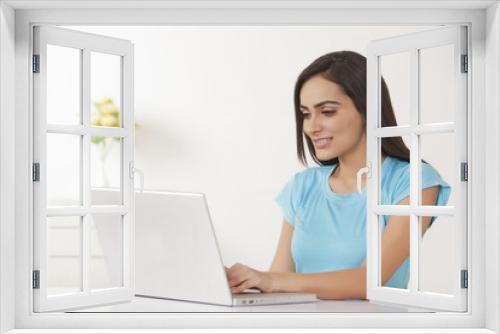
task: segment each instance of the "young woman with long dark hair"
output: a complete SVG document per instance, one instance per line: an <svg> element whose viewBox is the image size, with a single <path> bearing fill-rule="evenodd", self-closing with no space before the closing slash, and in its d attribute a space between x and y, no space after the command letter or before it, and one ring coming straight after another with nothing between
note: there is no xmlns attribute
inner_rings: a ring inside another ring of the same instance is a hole
<svg viewBox="0 0 500 334"><path fill-rule="evenodd" d="M322 299L366 299L366 189L361 193L356 192L356 174L366 163L366 57L351 51L340 51L323 55L302 71L296 82L294 96L298 158L307 167L307 161L304 146L304 138L312 158L320 166L309 168L294 175L275 199L282 208L284 219L276 253L269 271L259 271L239 263L225 269L233 294L249 288L256 288L264 292L312 292ZM382 284L389 287L406 288L409 276L409 216L385 216L381 247L382 263ZM383 204L409 205L410 184L409 151L401 137L382 138L381 151L383 160L381 164L381 200ZM432 166L424 162L422 166L422 205L446 205L451 189ZM381 126L397 126L388 89L386 83L382 79L381 96ZM422 217L422 234L432 223L434 217ZM367 183L363 177L362 187Z"/></svg>

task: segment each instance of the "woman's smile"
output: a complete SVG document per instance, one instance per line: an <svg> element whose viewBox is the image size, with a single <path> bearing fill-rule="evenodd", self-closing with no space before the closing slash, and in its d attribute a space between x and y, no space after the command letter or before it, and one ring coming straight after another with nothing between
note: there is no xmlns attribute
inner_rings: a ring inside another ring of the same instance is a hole
<svg viewBox="0 0 500 334"><path fill-rule="evenodd" d="M321 138L315 139L313 140L315 148L318 149L322 149L327 147L332 141L333 137L323 137Z"/></svg>

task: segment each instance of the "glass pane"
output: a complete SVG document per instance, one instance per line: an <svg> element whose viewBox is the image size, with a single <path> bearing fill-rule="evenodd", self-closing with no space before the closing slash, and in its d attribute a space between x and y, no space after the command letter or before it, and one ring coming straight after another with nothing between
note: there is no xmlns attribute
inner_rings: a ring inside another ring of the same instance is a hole
<svg viewBox="0 0 500 334"><path fill-rule="evenodd" d="M440 188L440 192L438 200L434 205L455 205L455 195L453 191L453 187L458 178L459 168L455 161L455 134L451 133L444 133L440 134L429 134L420 136L421 158L428 164L421 163L421 187L424 188L436 184L437 180L442 179L452 188L450 189ZM422 195L420 202L422 205Z"/></svg>
<svg viewBox="0 0 500 334"><path fill-rule="evenodd" d="M91 169L92 205L102 205L121 204L121 186L122 168L121 170L122 139L118 137L91 136Z"/></svg>
<svg viewBox="0 0 500 334"><path fill-rule="evenodd" d="M383 111L381 107L379 119L380 121L379 127L402 125L410 125L410 56L409 52L402 52L402 53L380 56L380 73L387 86L387 94L384 94L383 86L381 82L381 100ZM392 115L392 111L398 124L394 124ZM384 103L386 99L390 100L390 104L388 102ZM389 105L393 106L391 111Z"/></svg>
<svg viewBox="0 0 500 334"><path fill-rule="evenodd" d="M81 136L64 134L57 134L47 133L47 206L73 206L81 204L81 193L80 189L81 171Z"/></svg>
<svg viewBox="0 0 500 334"><path fill-rule="evenodd" d="M453 256L454 224L454 216L439 216L434 218L431 227L426 229L421 240L420 255L420 268L419 291L452 294L453 285L458 278L459 273L454 274L453 265ZM420 217L421 227L425 227L430 221L431 217Z"/></svg>
<svg viewBox="0 0 500 334"><path fill-rule="evenodd" d="M92 289L99 289L123 286L123 228L121 215L94 215L90 228L91 244L90 275L90 283Z"/></svg>
<svg viewBox="0 0 500 334"><path fill-rule="evenodd" d="M91 121L92 125L96 126L117 127L121 127L121 117L120 113L121 107L121 57L119 56L100 53L95 52L91 52L91 102L92 110Z"/></svg>
<svg viewBox="0 0 500 334"><path fill-rule="evenodd" d="M82 275L81 266L82 262L81 245L81 233L82 229L81 221L81 217L47 217L47 291L48 295L52 295L78 292L82 291L82 280L81 279Z"/></svg>
<svg viewBox="0 0 500 334"><path fill-rule="evenodd" d="M407 216L380 216L380 228L383 232L381 238L380 272L382 276L379 280L379 286L403 289L407 289L410 273L410 257L409 253L410 237L409 222L411 217ZM400 264L389 262L389 254L393 255L394 250L384 245L384 236L385 228L388 222L405 225L401 232L400 241L406 244L405 247L408 255L406 259ZM394 268L392 272L386 277L383 270L384 266L388 266L390 268Z"/></svg>
<svg viewBox="0 0 500 334"><path fill-rule="evenodd" d="M387 157L381 162L379 162L379 204L386 205L398 205L404 198L410 198L410 163L403 159L409 158L410 140L410 136L403 136L399 137L388 137L379 139L379 146L380 154ZM394 167L401 164L403 165L404 173L398 174L396 178L393 172ZM403 205L409 205L407 203Z"/></svg>
<svg viewBox="0 0 500 334"><path fill-rule="evenodd" d="M432 48L420 49L420 123L450 122L454 121L455 100L454 95L455 82L454 81L454 54L453 45L448 45Z"/></svg>
<svg viewBox="0 0 500 334"><path fill-rule="evenodd" d="M76 49L51 45L47 45L47 119L47 123L52 124L77 124L81 123L80 100L80 92L81 88L80 83L81 78L80 76L81 70L80 61L81 49Z"/></svg>

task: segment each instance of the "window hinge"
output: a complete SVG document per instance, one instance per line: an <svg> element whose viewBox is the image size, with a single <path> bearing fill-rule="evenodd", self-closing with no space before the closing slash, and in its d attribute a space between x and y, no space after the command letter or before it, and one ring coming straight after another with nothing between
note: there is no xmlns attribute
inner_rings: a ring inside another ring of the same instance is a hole
<svg viewBox="0 0 500 334"><path fill-rule="evenodd" d="M468 163L466 162L462 162L461 165L461 181L468 181Z"/></svg>
<svg viewBox="0 0 500 334"><path fill-rule="evenodd" d="M461 288L463 289L467 289L468 287L468 271L466 270L461 270Z"/></svg>
<svg viewBox="0 0 500 334"><path fill-rule="evenodd" d="M39 289L40 287L40 271L38 270L34 270L32 273L32 288L35 289Z"/></svg>
<svg viewBox="0 0 500 334"><path fill-rule="evenodd" d="M33 55L32 60L32 69L33 73L39 73L40 71L40 56L38 55Z"/></svg>
<svg viewBox="0 0 500 334"><path fill-rule="evenodd" d="M461 63L462 61L461 68L461 72L464 73L468 73L468 55L461 55Z"/></svg>
<svg viewBox="0 0 500 334"><path fill-rule="evenodd" d="M38 163L33 163L32 172L32 178L33 182L39 182L40 180L40 164Z"/></svg>

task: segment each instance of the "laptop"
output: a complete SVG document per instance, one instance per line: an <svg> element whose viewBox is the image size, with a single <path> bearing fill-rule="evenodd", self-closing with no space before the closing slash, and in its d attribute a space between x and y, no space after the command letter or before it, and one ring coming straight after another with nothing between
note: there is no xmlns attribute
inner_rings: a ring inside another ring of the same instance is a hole
<svg viewBox="0 0 500 334"><path fill-rule="evenodd" d="M239 294L231 294L223 264L204 193L194 193L144 191L135 195L135 253L135 296L170 299L228 306L268 305L313 302L317 301L316 295L311 293L262 293L254 288Z"/></svg>

